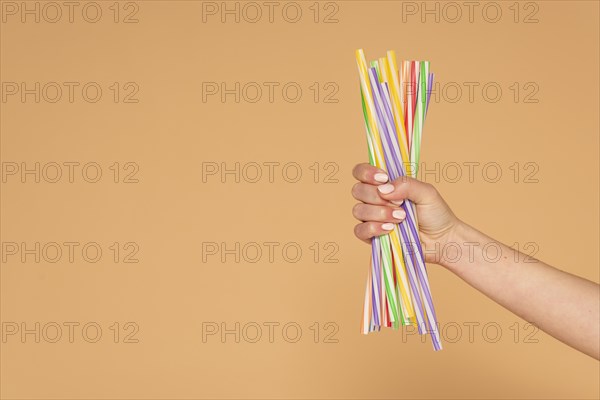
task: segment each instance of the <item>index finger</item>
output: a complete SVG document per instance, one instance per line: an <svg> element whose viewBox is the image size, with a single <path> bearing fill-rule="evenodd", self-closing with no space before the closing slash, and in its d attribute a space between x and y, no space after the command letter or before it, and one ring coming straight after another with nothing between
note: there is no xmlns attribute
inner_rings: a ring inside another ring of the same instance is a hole
<svg viewBox="0 0 600 400"><path fill-rule="evenodd" d="M375 185L379 185L388 182L389 178L386 172L379 168L373 166L367 163L362 163L356 165L352 171L354 178L361 182L370 184Z"/></svg>

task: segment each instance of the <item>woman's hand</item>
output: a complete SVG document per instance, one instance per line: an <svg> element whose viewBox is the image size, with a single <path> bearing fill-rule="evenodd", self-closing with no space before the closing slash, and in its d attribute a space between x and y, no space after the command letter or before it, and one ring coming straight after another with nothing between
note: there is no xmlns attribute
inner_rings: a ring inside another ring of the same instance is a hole
<svg viewBox="0 0 600 400"><path fill-rule="evenodd" d="M595 358L600 359L600 327L598 323L600 312L598 298L600 291L598 284L562 271L498 242L459 220L453 213L437 191L432 185L410 178L402 178L390 183L385 172L368 164L358 164L353 171L354 177L360 181L352 189L353 196L360 201L353 209L354 216L363 222L356 226L355 235L367 243L370 238L388 233L393 228L393 224L405 219L404 212L393 214L400 210L399 203L408 198L415 204L420 234L426 261L441 264L482 293L530 323L563 342ZM454 243L458 248L458 257L444 260L445 244ZM493 261L482 249L492 243L501 256ZM564 315L569 316L570 324L564 324Z"/></svg>
<svg viewBox="0 0 600 400"><path fill-rule="evenodd" d="M353 170L353 175L359 182L352 187L352 196L361 202L355 205L353 209L353 216L363 222L355 226L355 236L369 244L372 237L383 235L390 232L393 228L395 223L399 223L407 217L400 206L405 199L409 199L416 205L416 209L421 241L425 248L426 261L440 263L440 252L444 245L452 240L455 232L462 223L453 213L436 189L430 184L405 176L390 183L387 173L369 164L364 163L356 166Z"/></svg>

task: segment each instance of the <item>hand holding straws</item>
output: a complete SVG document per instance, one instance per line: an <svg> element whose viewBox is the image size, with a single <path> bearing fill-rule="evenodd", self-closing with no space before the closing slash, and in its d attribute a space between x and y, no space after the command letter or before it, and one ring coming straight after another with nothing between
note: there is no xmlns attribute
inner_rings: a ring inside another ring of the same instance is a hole
<svg viewBox="0 0 600 400"><path fill-rule="evenodd" d="M422 129L428 106L434 74L429 73L429 61L404 61L399 72L394 52L388 50L386 58L380 58L368 67L363 50L356 50L356 56L360 78L362 104L366 128L370 164L387 171L391 181L404 176L415 177L418 169ZM435 350L441 350L441 342L422 249L419 237L415 206L407 198L402 205L407 217L389 233L372 239L372 259L367 281L362 330L365 335L384 326L398 328L400 322L404 325L417 325L420 334L430 332Z"/></svg>

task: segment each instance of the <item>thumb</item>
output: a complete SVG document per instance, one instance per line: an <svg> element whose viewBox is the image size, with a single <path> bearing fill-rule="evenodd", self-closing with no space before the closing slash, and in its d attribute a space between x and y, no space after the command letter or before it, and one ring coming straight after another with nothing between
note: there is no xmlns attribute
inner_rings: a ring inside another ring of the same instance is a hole
<svg viewBox="0 0 600 400"><path fill-rule="evenodd" d="M404 176L399 178L388 184L378 186L378 189L380 197L394 203L399 204L407 198L416 204L425 204L434 202L436 197L438 196L437 191L434 186L428 183L422 182L413 178Z"/></svg>

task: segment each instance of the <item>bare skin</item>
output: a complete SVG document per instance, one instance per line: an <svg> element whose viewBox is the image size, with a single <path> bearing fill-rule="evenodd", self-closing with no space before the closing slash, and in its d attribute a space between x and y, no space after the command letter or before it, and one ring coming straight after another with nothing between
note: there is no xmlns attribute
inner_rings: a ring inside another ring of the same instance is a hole
<svg viewBox="0 0 600 400"><path fill-rule="evenodd" d="M598 284L555 268L496 241L457 218L433 185L410 178L402 178L389 183L385 172L368 164L358 164L352 172L358 181L352 189L352 196L361 202L353 207L353 216L362 222L355 227L355 236L369 244L372 237L388 233L392 228L389 223L400 223L406 216L399 206L405 199L411 200L416 206L421 241L424 247L426 261L441 265L502 306L566 344L596 359L600 359L600 288ZM480 251L486 245L500 251L500 255L492 260ZM443 253L441 249L448 245L456 250L453 254Z"/></svg>

